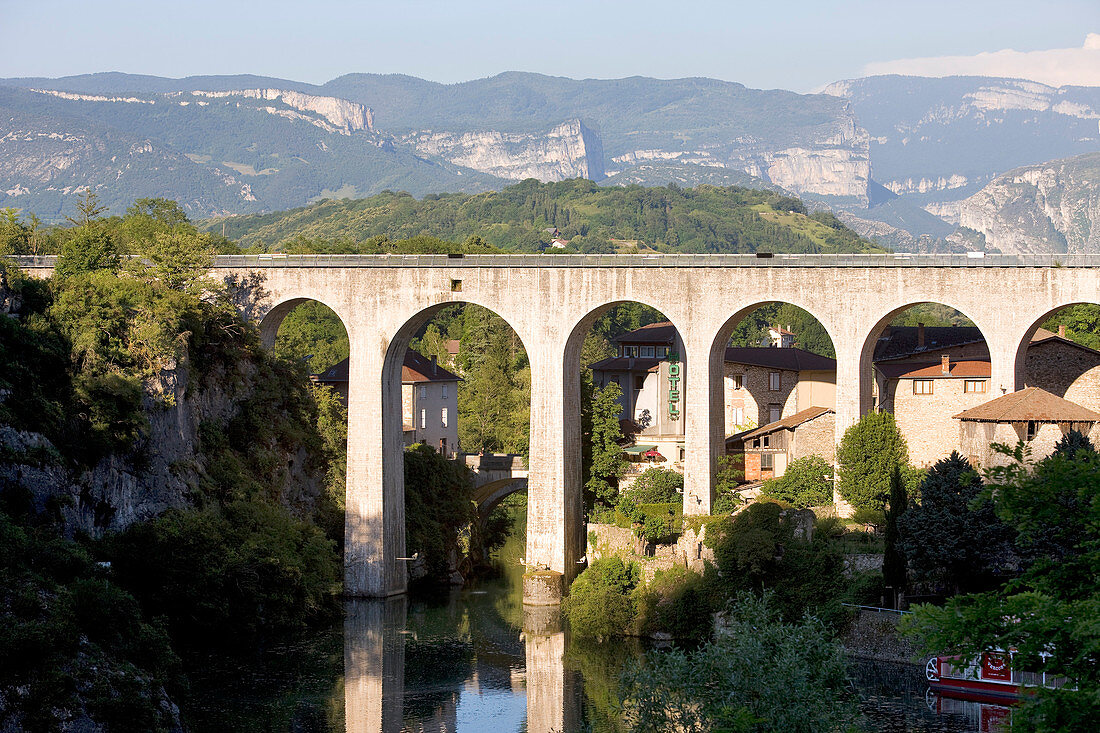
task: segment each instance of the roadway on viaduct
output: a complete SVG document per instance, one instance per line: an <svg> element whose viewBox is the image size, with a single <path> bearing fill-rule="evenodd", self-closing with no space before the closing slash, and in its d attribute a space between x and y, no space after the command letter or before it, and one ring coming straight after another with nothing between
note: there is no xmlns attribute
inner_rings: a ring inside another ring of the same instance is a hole
<svg viewBox="0 0 1100 733"><path fill-rule="evenodd" d="M267 296L251 313L270 345L284 316L301 302L317 299L342 318L351 341L345 571L345 592L355 596L387 596L405 591L405 547L400 380L403 355L411 337L439 309L451 303L472 303L491 309L507 321L522 340L531 364L531 423L526 557L528 564L561 573L563 588L578 570L585 547L581 492L580 349L587 329L603 312L619 303L636 301L660 310L675 326L685 342L683 398L686 440L684 514L709 514L718 455L724 447L722 351L738 321L763 303L782 301L801 307L818 319L831 337L837 354L837 437L871 407L871 359L878 334L898 313L915 304L934 301L960 310L982 330L991 354L991 397L1023 387L1023 356L1031 336L1048 314L1071 303L1100 303L1100 257L1081 255L1041 256L893 255L589 255L469 255L275 256L219 256L211 273L221 278L261 273Z"/></svg>

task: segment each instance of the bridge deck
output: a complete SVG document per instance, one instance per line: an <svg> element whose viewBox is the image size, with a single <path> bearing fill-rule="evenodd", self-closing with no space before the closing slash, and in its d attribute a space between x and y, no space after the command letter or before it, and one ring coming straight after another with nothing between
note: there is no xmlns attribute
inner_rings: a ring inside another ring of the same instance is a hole
<svg viewBox="0 0 1100 733"><path fill-rule="evenodd" d="M754 267L839 268L879 267L884 268L1052 268L1100 268L1100 254L1039 254L1013 255L973 252L960 254L919 254L899 253L877 254L669 254L644 253L627 255L535 254L446 255L396 254L366 255L298 255L276 254L246 255L218 255L213 266L219 269L262 268L435 268L458 267L501 268L731 268ZM55 267L57 256L19 256L11 258L22 268L49 269Z"/></svg>

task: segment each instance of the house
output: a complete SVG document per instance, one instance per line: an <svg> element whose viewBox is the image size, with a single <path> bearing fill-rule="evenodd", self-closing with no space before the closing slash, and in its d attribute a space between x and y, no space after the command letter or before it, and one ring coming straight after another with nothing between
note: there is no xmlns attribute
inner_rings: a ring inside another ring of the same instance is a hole
<svg viewBox="0 0 1100 733"><path fill-rule="evenodd" d="M594 383L600 388L613 381L623 389L621 402L626 432L632 434L636 444L631 450L656 450L664 457L675 462L684 459L684 413L686 402L685 382L687 365L680 359L685 347L671 322L665 321L648 325L620 335L614 340L618 355L591 365ZM835 360L796 348L732 347L725 350L723 372L726 433L737 433L776 421L812 407L835 409Z"/></svg>
<svg viewBox="0 0 1100 733"><path fill-rule="evenodd" d="M459 449L457 422L457 395L460 378L456 375L412 349L407 348L402 367L402 382L401 391L403 435L404 444L424 443L433 447L446 457L452 458ZM316 383L333 387L346 406L349 392L349 359L345 359L311 378Z"/></svg>
<svg viewBox="0 0 1100 733"><path fill-rule="evenodd" d="M770 424L732 436L731 440L743 446L745 481L754 482L783 476L790 462L811 455L820 456L832 465L835 461L835 410L823 407L810 407Z"/></svg>
<svg viewBox="0 0 1100 733"><path fill-rule="evenodd" d="M460 349L460 341L456 339L451 339L446 341L445 345L447 352L447 367L454 370L458 364L458 357Z"/></svg>
<svg viewBox="0 0 1100 733"><path fill-rule="evenodd" d="M781 326L777 325L769 327L767 333L761 340L760 345L764 347L785 348L791 348L795 346L795 333Z"/></svg>
<svg viewBox="0 0 1100 733"><path fill-rule="evenodd" d="M990 446L993 442L1015 446L1018 441L1025 441L1031 458L1036 460L1051 455L1056 444L1064 435L1073 430L1089 435L1100 420L1100 413L1092 410L1036 387L1027 388L1001 396L955 415L958 425L958 440L961 452L975 466L1003 465L1010 462L1008 458L993 451Z"/></svg>
<svg viewBox="0 0 1100 733"><path fill-rule="evenodd" d="M960 447L955 416L1001 395L991 393L989 352L979 329L972 327L918 327L889 327L878 341L874 352L872 392L876 409L891 411L908 444L910 461L915 465L928 466ZM1033 337L1025 356L1025 386L1037 387L1089 409L1100 411L1100 352L1066 339L1063 327L1061 334L1039 329Z"/></svg>
<svg viewBox="0 0 1100 733"><path fill-rule="evenodd" d="M723 373L726 435L772 423L811 407L836 408L836 360L797 348L743 347L729 347L725 350Z"/></svg>
<svg viewBox="0 0 1100 733"><path fill-rule="evenodd" d="M943 354L938 361L895 360L878 362L873 365L878 408L893 413L899 429L908 444L910 462L917 466L929 466L958 448L958 432L953 419L958 412L989 401L990 361L971 359L954 362L948 354Z"/></svg>
<svg viewBox="0 0 1100 733"><path fill-rule="evenodd" d="M551 240L550 247L558 249L563 249L569 246L569 241L564 239L559 238L555 238Z"/></svg>

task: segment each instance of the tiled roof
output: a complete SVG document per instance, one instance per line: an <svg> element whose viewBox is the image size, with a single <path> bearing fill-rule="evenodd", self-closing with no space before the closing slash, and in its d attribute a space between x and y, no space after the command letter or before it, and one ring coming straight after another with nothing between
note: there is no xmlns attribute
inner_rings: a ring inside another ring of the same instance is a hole
<svg viewBox="0 0 1100 733"><path fill-rule="evenodd" d="M816 370L823 371L836 371L836 360L797 348L751 347L728 347L725 352L724 362L793 371Z"/></svg>
<svg viewBox="0 0 1100 733"><path fill-rule="evenodd" d="M448 354L453 355L458 355L460 348L460 341L456 339L446 341L446 347Z"/></svg>
<svg viewBox="0 0 1100 733"><path fill-rule="evenodd" d="M1090 353L1100 357L1100 351L1095 350L1045 329L1039 328L1031 339L1029 346L1045 345L1058 343L1065 344Z"/></svg>
<svg viewBox="0 0 1100 733"><path fill-rule="evenodd" d="M911 379L970 378L989 378L991 374L990 362L983 360L964 360L962 361L949 361L949 374L943 374L942 361L917 363L907 362L898 363L882 362L874 365L874 369L888 379L906 378Z"/></svg>
<svg viewBox="0 0 1100 733"><path fill-rule="evenodd" d="M1029 421L1044 422L1100 422L1100 414L1037 387L1029 387L1002 396L957 414L954 418L965 421L992 422L1004 423Z"/></svg>
<svg viewBox="0 0 1100 733"><path fill-rule="evenodd" d="M738 437L746 440L750 438L772 433L782 429L794 429L798 426L825 414L835 412L831 409L823 407L810 407L780 420L760 427L742 434Z"/></svg>
<svg viewBox="0 0 1100 733"><path fill-rule="evenodd" d="M981 331L976 327L955 326L951 327L924 327L924 347L919 346L919 326L888 326L879 337L874 350L873 361L898 358L924 352L971 344L985 341Z"/></svg>
<svg viewBox="0 0 1100 733"><path fill-rule="evenodd" d="M402 383L434 382L443 381L460 381L459 377L437 364L433 366L431 361L413 349L406 349L402 370ZM321 384L342 383L347 383L349 379L349 359L346 358L313 377Z"/></svg>
<svg viewBox="0 0 1100 733"><path fill-rule="evenodd" d="M619 335L612 340L616 343L641 343L672 344L676 336L676 329L670 321L664 321L647 325Z"/></svg>
<svg viewBox="0 0 1100 733"><path fill-rule="evenodd" d="M651 358L612 357L592 364L590 368L595 371L655 371L660 363L661 359Z"/></svg>

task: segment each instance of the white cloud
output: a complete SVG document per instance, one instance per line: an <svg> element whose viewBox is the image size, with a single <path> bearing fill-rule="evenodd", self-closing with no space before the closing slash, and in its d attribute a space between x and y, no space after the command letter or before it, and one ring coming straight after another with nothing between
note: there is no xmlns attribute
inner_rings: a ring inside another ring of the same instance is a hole
<svg viewBox="0 0 1100 733"><path fill-rule="evenodd" d="M863 68L862 75L867 76L890 74L935 77L966 75L1021 78L1056 86L1072 85L1087 86L1100 86L1100 33L1088 33L1082 47L1025 52L1008 49L969 56L948 56L906 59L870 63Z"/></svg>

